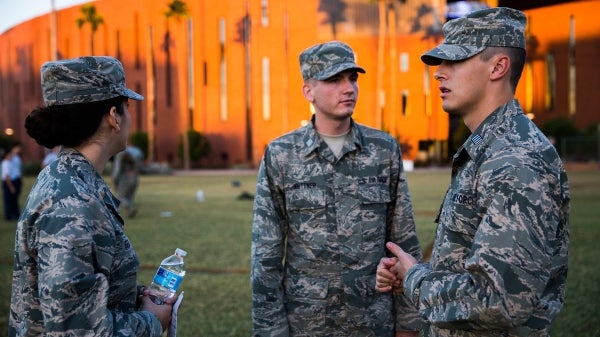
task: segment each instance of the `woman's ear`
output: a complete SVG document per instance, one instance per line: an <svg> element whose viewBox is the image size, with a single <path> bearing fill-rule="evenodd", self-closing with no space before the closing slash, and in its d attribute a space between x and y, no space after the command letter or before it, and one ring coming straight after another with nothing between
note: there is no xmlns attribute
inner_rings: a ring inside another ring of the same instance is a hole
<svg viewBox="0 0 600 337"><path fill-rule="evenodd" d="M115 108L114 106L110 108L110 111L107 117L107 120L110 126L117 132L121 131L120 130L119 121L119 116L118 118L116 107Z"/></svg>

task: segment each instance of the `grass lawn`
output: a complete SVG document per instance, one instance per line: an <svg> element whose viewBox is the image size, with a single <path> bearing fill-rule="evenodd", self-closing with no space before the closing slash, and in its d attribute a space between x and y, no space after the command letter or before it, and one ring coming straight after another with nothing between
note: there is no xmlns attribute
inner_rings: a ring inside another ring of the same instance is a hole
<svg viewBox="0 0 600 337"><path fill-rule="evenodd" d="M252 201L237 199L244 191L254 194L255 171L227 171L219 174L205 173L194 175L158 176L143 176L137 197L139 210L136 218L126 220L126 231L134 246L142 265L139 277L139 283L149 283L160 261L179 247L187 251L186 263L188 272L182 286L186 296L180 310L179 337L205 337L250 336L250 307L249 268L250 235L252 216ZM566 304L554 327L552 337L583 336L600 336L600 269L598 265L600 231L600 171L577 172L570 172L572 195L570 268ZM409 181L415 212L418 235L424 248L432 240L435 228L433 221L449 180L449 171L421 170L409 173ZM15 223L0 220L0 336L6 335L12 266ZM195 197L198 190L204 191L205 200L199 203ZM27 177L24 190L28 191L33 181L33 177ZM171 216L163 216L169 211Z"/></svg>

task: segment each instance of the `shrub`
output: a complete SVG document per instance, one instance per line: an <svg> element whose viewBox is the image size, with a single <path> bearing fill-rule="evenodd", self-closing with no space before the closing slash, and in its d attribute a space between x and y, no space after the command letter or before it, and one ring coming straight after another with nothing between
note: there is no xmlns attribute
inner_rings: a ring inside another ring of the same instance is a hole
<svg viewBox="0 0 600 337"><path fill-rule="evenodd" d="M187 131L189 146L189 157L191 161L195 161L209 155L211 151L211 148L209 140L206 136L195 130L190 129ZM183 159L183 134L180 137L180 143L178 147L178 155L180 159Z"/></svg>
<svg viewBox="0 0 600 337"><path fill-rule="evenodd" d="M137 147L138 148L143 152L144 158L148 158L148 150L149 138L147 133L142 131L138 131L133 133L130 135L130 144Z"/></svg>
<svg viewBox="0 0 600 337"><path fill-rule="evenodd" d="M549 138L554 138L559 145L562 138L569 137L578 136L579 132L576 127L573 121L569 119L562 117L558 117L547 122L543 124L539 127L542 132Z"/></svg>

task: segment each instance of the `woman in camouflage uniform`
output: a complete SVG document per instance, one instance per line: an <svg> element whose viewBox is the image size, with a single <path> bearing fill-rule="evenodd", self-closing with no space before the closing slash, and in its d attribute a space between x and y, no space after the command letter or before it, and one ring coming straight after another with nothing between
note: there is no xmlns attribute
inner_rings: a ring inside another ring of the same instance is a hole
<svg viewBox="0 0 600 337"><path fill-rule="evenodd" d="M109 159L124 148L129 134L130 118L127 99L142 100L142 96L126 88L123 68L118 60L108 57L83 57L79 58L47 63L42 66L42 90L46 107L34 109L26 119L25 126L29 135L46 148L62 145L58 158L40 173L28 197L16 232L13 279L8 336L161 336L171 320L172 303L156 305L136 282L139 261L123 228L123 220L118 212L119 202L101 175Z"/></svg>

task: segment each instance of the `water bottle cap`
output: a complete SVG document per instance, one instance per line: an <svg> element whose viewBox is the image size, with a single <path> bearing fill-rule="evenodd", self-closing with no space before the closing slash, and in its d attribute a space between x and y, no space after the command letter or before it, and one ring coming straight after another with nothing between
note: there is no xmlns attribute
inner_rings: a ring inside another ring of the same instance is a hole
<svg viewBox="0 0 600 337"><path fill-rule="evenodd" d="M188 254L187 253L185 250L178 248L175 250L175 254L179 255L180 256L184 257Z"/></svg>

